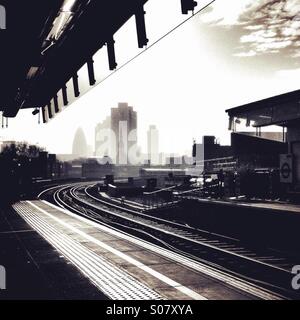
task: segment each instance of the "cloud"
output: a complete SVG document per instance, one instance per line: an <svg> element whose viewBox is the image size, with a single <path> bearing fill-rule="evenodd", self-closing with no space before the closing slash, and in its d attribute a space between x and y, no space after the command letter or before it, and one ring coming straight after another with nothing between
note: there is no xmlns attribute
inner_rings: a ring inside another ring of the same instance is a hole
<svg viewBox="0 0 300 320"><path fill-rule="evenodd" d="M245 0L241 1L233 0L227 0L225 1L220 1L215 3L211 8L213 8L201 16L202 21L210 24L222 26L230 26L240 24L239 19L241 12L244 12L251 2L251 0Z"/></svg>
<svg viewBox="0 0 300 320"><path fill-rule="evenodd" d="M240 43L233 56L243 57L247 57L273 53L282 53L291 58L295 58L300 56L300 0L266 0L254 1L242 0L238 1L234 0L228 0L215 5L213 10L206 14L203 19L207 22L214 25L230 28L239 28L241 31Z"/></svg>
<svg viewBox="0 0 300 320"><path fill-rule="evenodd" d="M252 50L251 50L247 52L243 52L235 53L234 56L239 57L243 57L241 58L246 57L252 57L257 55L256 51Z"/></svg>
<svg viewBox="0 0 300 320"><path fill-rule="evenodd" d="M258 55L268 53L274 53L283 52L290 55L291 57L297 55L300 49L299 45L300 35L300 0L265 0L254 3L248 6L246 10L242 12L239 18L239 23L241 23L246 34L240 38L240 41L243 45L245 51L255 51Z"/></svg>

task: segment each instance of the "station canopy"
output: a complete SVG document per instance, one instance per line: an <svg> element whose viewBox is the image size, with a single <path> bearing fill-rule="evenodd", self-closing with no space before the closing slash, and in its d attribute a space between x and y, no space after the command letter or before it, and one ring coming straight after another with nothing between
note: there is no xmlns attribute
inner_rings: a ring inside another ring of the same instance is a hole
<svg viewBox="0 0 300 320"><path fill-rule="evenodd" d="M113 36L132 16L136 16L136 21L139 47L144 47L148 41L145 34L144 17L145 13L143 7L147 0L132 0L128 1L120 0L108 1L86 0L4 0L1 2L0 55L0 112L3 112L4 117L15 117L20 109L44 107L53 99L56 103L58 91L63 90L64 105L68 104L65 84L72 78L74 82L75 95L79 96L77 71L87 63L91 86L95 83L93 72L93 54L106 45L109 58L109 66L112 71L116 68Z"/></svg>
<svg viewBox="0 0 300 320"><path fill-rule="evenodd" d="M300 124L300 90L290 92L262 100L226 110L229 116L230 120L230 129L235 121L241 119L246 120L247 126L260 127L275 125L286 127Z"/></svg>

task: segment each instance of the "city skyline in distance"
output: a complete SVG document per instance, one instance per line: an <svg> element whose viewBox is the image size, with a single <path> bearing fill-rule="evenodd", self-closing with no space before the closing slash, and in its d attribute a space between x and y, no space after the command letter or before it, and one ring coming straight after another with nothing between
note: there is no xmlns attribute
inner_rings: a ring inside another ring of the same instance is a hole
<svg viewBox="0 0 300 320"><path fill-rule="evenodd" d="M192 139L200 140L203 135L214 135L220 139L221 144L230 144L230 135L225 109L246 103L297 89L297 80L300 70L298 61L287 49L285 39L278 39L280 47L274 48L267 40L256 35L251 21L245 21L249 13L253 16L258 5L246 0L237 1L229 0L226 5L216 2L200 16L195 17L186 24L125 68L66 108L46 125L38 125L37 118L32 116L31 111L22 110L18 119L9 120L9 128L2 130L1 134L5 140L27 141L45 147L52 153L71 154L74 135L79 126L84 130L89 145L94 143L94 126L120 101L127 101L134 106L140 115L138 133L140 145L146 150L147 142L147 128L152 124L156 125L160 132L160 148L165 152L176 152L182 154L190 152ZM152 0L146 5L148 30L152 40L177 23L177 17L180 13L174 1L166 0L162 5L161 1ZM133 29L134 21L129 21L116 36L117 59L121 62L127 48L124 44L136 41ZM79 73L80 89L83 93L87 75L86 66ZM162 6L168 7L170 24L161 18ZM97 66L96 71L100 73L104 70Z"/></svg>
<svg viewBox="0 0 300 320"><path fill-rule="evenodd" d="M132 165L136 164L163 165L167 162L167 158L174 157L180 157L185 156L176 152L166 153L159 149L159 131L156 125L153 124L149 125L147 132L147 145L142 148L138 143L139 140L137 132L138 124L138 112L136 112L132 106L125 102L119 102L117 108L111 108L111 113L102 121L97 124L95 128L95 146L94 157L107 161L108 158L112 163L120 165L130 164ZM186 156L191 156L191 151L188 155Z"/></svg>

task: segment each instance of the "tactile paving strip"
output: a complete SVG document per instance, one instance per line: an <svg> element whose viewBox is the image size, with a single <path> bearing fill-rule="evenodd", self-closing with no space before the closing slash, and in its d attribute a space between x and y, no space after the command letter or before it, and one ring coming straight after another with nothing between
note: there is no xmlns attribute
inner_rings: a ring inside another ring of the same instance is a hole
<svg viewBox="0 0 300 320"><path fill-rule="evenodd" d="M137 280L119 268L115 266L108 261L82 245L70 237L64 234L51 226L35 208L26 203L18 203L12 206L24 219L25 221L39 233L84 274L104 293L113 300L159 300L163 299L160 295Z"/></svg>

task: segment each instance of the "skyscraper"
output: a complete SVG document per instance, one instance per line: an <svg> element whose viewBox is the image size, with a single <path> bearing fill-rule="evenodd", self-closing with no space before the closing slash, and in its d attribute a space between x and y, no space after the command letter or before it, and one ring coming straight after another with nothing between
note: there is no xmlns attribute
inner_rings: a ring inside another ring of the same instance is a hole
<svg viewBox="0 0 300 320"><path fill-rule="evenodd" d="M158 165L160 164L159 157L159 133L155 125L150 125L147 134L148 157L148 161L149 160L151 165Z"/></svg>
<svg viewBox="0 0 300 320"><path fill-rule="evenodd" d="M88 155L88 147L86 139L84 132L82 128L78 128L75 134L73 143L72 154L77 157L87 157Z"/></svg>
<svg viewBox="0 0 300 320"><path fill-rule="evenodd" d="M130 157L129 151L133 149L137 146L137 135L136 131L137 127L137 112L134 111L133 108L126 103L119 103L117 108L111 108L111 128L114 134L116 139L115 154L116 163L120 165L132 164L132 160Z"/></svg>
<svg viewBox="0 0 300 320"><path fill-rule="evenodd" d="M111 118L109 115L105 120L97 125L95 129L95 156L100 157L110 156L111 154L111 145L110 136L111 122Z"/></svg>

